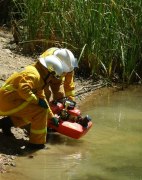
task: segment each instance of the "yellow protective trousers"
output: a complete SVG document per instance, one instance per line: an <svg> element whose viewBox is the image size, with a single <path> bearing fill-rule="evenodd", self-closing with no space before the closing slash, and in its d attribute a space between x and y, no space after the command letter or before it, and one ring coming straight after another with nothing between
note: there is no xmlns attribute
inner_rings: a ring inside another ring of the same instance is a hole
<svg viewBox="0 0 142 180"><path fill-rule="evenodd" d="M0 113L1 116L9 116L11 119L15 127L20 127L24 126L28 124L31 124L30 129L30 142L36 144L42 144L46 143L47 125L48 116L49 110L41 107L37 104L31 103L27 101L25 101L20 98L19 97L16 91L11 91L0 89Z"/></svg>
<svg viewBox="0 0 142 180"><path fill-rule="evenodd" d="M17 112L16 113L11 115L10 117L15 127L21 127L28 124L32 124L30 126L30 143L39 144L44 144L46 143L47 125L48 114L48 110L38 106L39 105L34 104L30 104L22 110Z"/></svg>

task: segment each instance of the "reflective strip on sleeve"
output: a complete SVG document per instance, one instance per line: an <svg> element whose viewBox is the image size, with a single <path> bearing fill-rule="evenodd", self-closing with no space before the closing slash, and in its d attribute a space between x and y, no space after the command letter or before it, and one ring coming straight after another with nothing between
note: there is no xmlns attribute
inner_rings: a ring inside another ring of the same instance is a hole
<svg viewBox="0 0 142 180"><path fill-rule="evenodd" d="M31 129L31 133L36 134L43 134L47 133L47 128L46 128L39 130Z"/></svg>
<svg viewBox="0 0 142 180"><path fill-rule="evenodd" d="M65 92L66 96L75 96L75 91L73 90L71 91Z"/></svg>
<svg viewBox="0 0 142 180"><path fill-rule="evenodd" d="M18 112L26 107L26 106L30 103L26 101L17 107L8 111L3 111L5 112L1 111L0 112L1 117L2 116L6 116L11 115L17 112Z"/></svg>
<svg viewBox="0 0 142 180"><path fill-rule="evenodd" d="M28 102L34 99L35 100L37 101L39 99L35 96L37 95L31 94L31 96L25 100L28 101Z"/></svg>
<svg viewBox="0 0 142 180"><path fill-rule="evenodd" d="M23 118L23 121L27 124L31 123L27 118Z"/></svg>
<svg viewBox="0 0 142 180"><path fill-rule="evenodd" d="M17 112L18 112L26 107L30 102L31 101L34 99L36 100L37 99L35 95L33 93L27 100L17 107L8 111L0 111L0 115L2 116L6 116L11 115ZM16 91L16 90L12 85L4 84L1 88L4 90L12 91Z"/></svg>
<svg viewBox="0 0 142 180"><path fill-rule="evenodd" d="M13 86L8 84L4 84L1 88L1 89L11 91L16 91L16 90Z"/></svg>
<svg viewBox="0 0 142 180"><path fill-rule="evenodd" d="M17 89L13 87L13 86L8 84L4 84L2 87L3 90L13 91L17 91ZM35 99L36 102L38 99L35 94L31 94L31 96L30 97L26 99L26 101L30 101L34 99Z"/></svg>

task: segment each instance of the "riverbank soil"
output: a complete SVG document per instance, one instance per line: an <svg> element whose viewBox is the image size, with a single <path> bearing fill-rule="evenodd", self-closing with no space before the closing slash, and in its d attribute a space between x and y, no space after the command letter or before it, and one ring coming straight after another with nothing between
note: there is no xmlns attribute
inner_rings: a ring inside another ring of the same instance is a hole
<svg viewBox="0 0 142 180"><path fill-rule="evenodd" d="M17 47L16 44L12 43L13 39L11 32L7 31L6 29L0 28L0 87L3 83L13 72L22 70L26 65L33 63L33 58L25 56L16 51ZM12 167L16 167L15 161L15 157L16 158L23 153L23 150L28 140L28 137L26 129L16 128L12 128L12 131L14 135L14 137L8 137L4 136L1 129L0 130L0 173L3 173L7 171ZM103 93L103 91L98 91L95 89L99 89L105 84L101 82L103 81L94 82L91 80L86 80L79 78L75 77L76 86L77 98L77 103L80 104L84 98L88 96L92 91L96 90L96 95L99 94ZM1 116L0 119L2 118Z"/></svg>

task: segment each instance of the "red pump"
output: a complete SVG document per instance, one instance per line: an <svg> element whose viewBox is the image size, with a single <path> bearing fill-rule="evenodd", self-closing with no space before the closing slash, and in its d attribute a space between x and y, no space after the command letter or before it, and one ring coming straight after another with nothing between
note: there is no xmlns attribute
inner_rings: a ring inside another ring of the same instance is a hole
<svg viewBox="0 0 142 180"><path fill-rule="evenodd" d="M84 134L85 135L92 126L92 122L90 117L88 115L83 118L81 115L81 114L80 110L75 107L76 105L76 103L75 102L70 100L67 98L63 98L63 99L56 101L50 103L50 106L54 114L57 114L59 117L59 126L57 127L53 125L51 121L49 121L48 126L48 128L50 128L57 131L57 132L72 138L77 139L81 138Z"/></svg>

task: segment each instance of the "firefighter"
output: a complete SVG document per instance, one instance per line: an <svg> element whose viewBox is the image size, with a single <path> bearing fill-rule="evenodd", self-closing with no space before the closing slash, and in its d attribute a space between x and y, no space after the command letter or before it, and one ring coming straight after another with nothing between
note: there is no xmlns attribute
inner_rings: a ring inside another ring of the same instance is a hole
<svg viewBox="0 0 142 180"><path fill-rule="evenodd" d="M62 99L63 97L67 97L72 100L75 100L75 90L74 73L74 68L78 67L78 64L77 59L76 59L71 51L65 48L59 48L53 47L47 50L39 57L44 58L45 58L49 56L50 55L54 55L59 58L66 67L66 69L64 72L64 76L61 77L63 78L58 79L54 77L52 77L51 81L48 83L44 90L45 90L46 99L51 100L51 94L53 99L53 100Z"/></svg>
<svg viewBox="0 0 142 180"><path fill-rule="evenodd" d="M14 73L6 80L4 84L0 89L0 116L4 116L0 121L0 127L5 135L9 136L13 135L11 132L11 126L17 127L21 127L30 124L30 134L28 146L33 149L39 149L43 148L46 142L47 128L47 119L51 119L54 125L58 127L58 120L53 114L46 99L44 92L44 88L50 81L53 77L57 78L62 75L65 70L63 70L63 64L58 57L54 56L55 55L51 55L43 59L44 58L40 58L34 65L30 65L26 67L23 71Z"/></svg>

